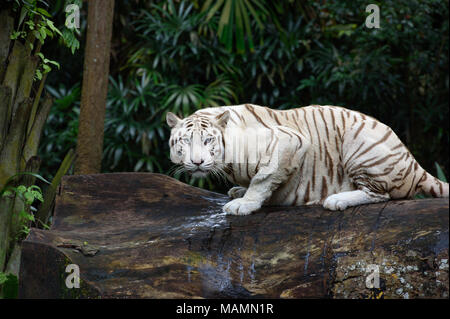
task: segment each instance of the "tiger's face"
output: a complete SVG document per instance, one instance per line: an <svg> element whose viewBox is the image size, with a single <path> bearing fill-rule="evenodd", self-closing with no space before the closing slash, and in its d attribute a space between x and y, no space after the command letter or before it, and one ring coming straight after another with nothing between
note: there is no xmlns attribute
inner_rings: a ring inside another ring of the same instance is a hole
<svg viewBox="0 0 450 319"><path fill-rule="evenodd" d="M205 177L211 172L215 173L221 170L224 156L224 148L222 132L229 118L229 111L226 111L213 119L202 115L194 114L184 119L181 119L171 112L167 113L166 120L171 129L171 135L169 140L170 150L170 158L173 163L181 165L184 169L195 177Z"/></svg>

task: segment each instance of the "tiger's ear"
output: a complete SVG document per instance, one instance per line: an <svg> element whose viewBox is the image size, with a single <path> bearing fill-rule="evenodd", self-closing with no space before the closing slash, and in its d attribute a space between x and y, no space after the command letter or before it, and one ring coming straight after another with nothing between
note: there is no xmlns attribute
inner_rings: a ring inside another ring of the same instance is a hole
<svg viewBox="0 0 450 319"><path fill-rule="evenodd" d="M170 128L172 128L176 126L181 120L181 119L177 117L174 113L170 112L169 111L166 115L166 121Z"/></svg>
<svg viewBox="0 0 450 319"><path fill-rule="evenodd" d="M230 117L230 113L227 109L226 111L215 117L218 126L225 128L227 124Z"/></svg>

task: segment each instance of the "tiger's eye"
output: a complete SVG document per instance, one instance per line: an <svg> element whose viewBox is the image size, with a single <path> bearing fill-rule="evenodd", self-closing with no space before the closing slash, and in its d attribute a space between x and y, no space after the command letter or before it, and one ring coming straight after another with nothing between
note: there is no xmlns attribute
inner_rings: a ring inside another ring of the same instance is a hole
<svg viewBox="0 0 450 319"><path fill-rule="evenodd" d="M204 145L206 145L212 142L214 139L213 137L209 137L204 140Z"/></svg>

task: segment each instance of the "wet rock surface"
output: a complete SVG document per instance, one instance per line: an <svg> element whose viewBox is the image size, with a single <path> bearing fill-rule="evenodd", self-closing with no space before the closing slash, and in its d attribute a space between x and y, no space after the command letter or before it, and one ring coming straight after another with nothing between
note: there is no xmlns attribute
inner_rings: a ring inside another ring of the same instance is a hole
<svg viewBox="0 0 450 319"><path fill-rule="evenodd" d="M225 196L186 185L164 175L146 173L115 173L65 177L57 197L54 220L51 230L33 229L23 245L19 295L25 298L448 298L448 231L449 199L431 199L389 202L350 208L342 212L330 212L318 206L288 207L267 207L249 216L226 216L220 209L229 199ZM65 281L68 275L65 271L69 263L80 266L81 288L66 288Z"/></svg>

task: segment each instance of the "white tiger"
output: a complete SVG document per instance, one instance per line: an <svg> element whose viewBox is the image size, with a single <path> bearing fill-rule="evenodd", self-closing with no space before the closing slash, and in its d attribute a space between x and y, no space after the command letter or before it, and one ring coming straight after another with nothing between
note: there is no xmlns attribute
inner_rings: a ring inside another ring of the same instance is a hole
<svg viewBox="0 0 450 319"><path fill-rule="evenodd" d="M449 185L428 174L415 160L408 150L390 128L373 118L358 112L339 107L314 105L290 110L277 110L249 104L201 109L183 120L169 112L166 117L167 123L171 127L170 148L171 161L197 177L205 177L208 173L223 174L232 182L240 186L229 189L228 195L234 199L224 205L223 211L229 214L246 215L259 209L264 205L302 205L321 204L329 210L343 210L350 206L386 201L390 199L409 198L420 192L435 197L448 197Z"/></svg>

